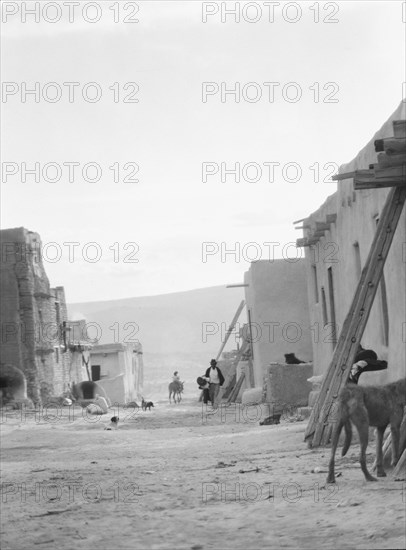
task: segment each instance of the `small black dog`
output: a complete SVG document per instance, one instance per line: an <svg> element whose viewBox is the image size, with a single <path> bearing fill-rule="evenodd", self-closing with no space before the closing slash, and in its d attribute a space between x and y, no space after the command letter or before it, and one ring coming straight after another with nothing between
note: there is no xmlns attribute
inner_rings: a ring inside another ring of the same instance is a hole
<svg viewBox="0 0 406 550"><path fill-rule="evenodd" d="M111 418L110 425L105 427L105 430L110 430L119 428L118 427L119 418L120 417L114 416Z"/></svg>
<svg viewBox="0 0 406 550"><path fill-rule="evenodd" d="M259 423L261 425L265 425L280 424L281 413L280 415L279 413L268 417Z"/></svg>
<svg viewBox="0 0 406 550"><path fill-rule="evenodd" d="M289 353L284 355L285 357L285 363L288 364L300 364L305 363L305 362L297 358L296 357L294 353Z"/></svg>
<svg viewBox="0 0 406 550"><path fill-rule="evenodd" d="M145 401L143 398L142 400L142 409L146 411L147 409L150 410L151 410L151 407L154 408L154 405L152 401Z"/></svg>

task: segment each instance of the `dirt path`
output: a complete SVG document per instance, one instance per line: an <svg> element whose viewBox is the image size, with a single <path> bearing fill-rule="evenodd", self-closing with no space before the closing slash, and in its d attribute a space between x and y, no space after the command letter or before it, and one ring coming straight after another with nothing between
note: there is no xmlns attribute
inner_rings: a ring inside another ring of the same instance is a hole
<svg viewBox="0 0 406 550"><path fill-rule="evenodd" d="M404 548L406 544L405 527L405 483L393 481L390 476L375 483L365 483L357 462L358 446L354 445L345 459L338 459L338 471L342 472L335 487L325 485L328 449L308 450L303 442L304 423L283 423L278 426L262 426L236 418L236 410L207 415L196 402L186 401L179 405L159 404L152 412L141 412L135 415L120 413L121 423L118 431L104 431L109 419L105 416L96 422L85 421L77 408L73 419L64 409L63 417L55 422L32 416L22 423L16 412L2 419L2 484L1 544L2 550L37 549L180 549L347 548ZM371 445L368 456L370 461L374 453ZM315 467L323 472L313 473Z"/></svg>

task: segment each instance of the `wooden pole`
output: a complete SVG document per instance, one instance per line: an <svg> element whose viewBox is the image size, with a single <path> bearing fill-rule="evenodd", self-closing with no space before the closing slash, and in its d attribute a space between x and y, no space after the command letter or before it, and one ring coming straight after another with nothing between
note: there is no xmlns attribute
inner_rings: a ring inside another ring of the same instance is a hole
<svg viewBox="0 0 406 550"><path fill-rule="evenodd" d="M224 342L223 342L217 355L216 359L217 361L220 357L222 352L227 342L229 337L234 329L236 323L240 315L245 304L245 300L242 300L239 306L229 327L225 336Z"/></svg>
<svg viewBox="0 0 406 550"><path fill-rule="evenodd" d="M242 356L245 352L248 346L248 341L244 340L238 353L233 361L233 363L227 375L229 382L223 391L223 399L227 396L234 386L236 379L236 370L239 362Z"/></svg>
<svg viewBox="0 0 406 550"><path fill-rule="evenodd" d="M393 473L394 478L399 477L403 474L405 477L406 475L406 450L404 450L397 464Z"/></svg>
<svg viewBox="0 0 406 550"><path fill-rule="evenodd" d="M240 376L235 387L231 393L227 401L227 403L234 402L237 398L239 393L242 386L242 384L245 378L245 372L243 372Z"/></svg>

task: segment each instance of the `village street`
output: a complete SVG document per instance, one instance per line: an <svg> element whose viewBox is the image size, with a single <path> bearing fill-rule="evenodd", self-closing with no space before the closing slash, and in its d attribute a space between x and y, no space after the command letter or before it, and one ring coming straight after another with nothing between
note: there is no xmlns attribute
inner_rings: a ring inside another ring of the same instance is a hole
<svg viewBox="0 0 406 550"><path fill-rule="evenodd" d="M338 484L325 487L329 449L309 450L303 442L305 422L290 422L286 419L279 425L259 426L255 411L243 411L238 404L215 414L207 414L196 400L187 399L178 405L158 403L151 412L120 412L120 425L117 431L106 431L111 414L93 422L83 420L80 408L75 408L73 418L65 407L61 419L29 416L22 422L20 413L15 411L2 418L2 486L1 545L4 550L37 549L183 549L346 548L405 548L405 484L389 477L369 484L365 482L357 461L359 445L353 445L345 459L337 458ZM369 463L374 455L373 443L368 450Z"/></svg>

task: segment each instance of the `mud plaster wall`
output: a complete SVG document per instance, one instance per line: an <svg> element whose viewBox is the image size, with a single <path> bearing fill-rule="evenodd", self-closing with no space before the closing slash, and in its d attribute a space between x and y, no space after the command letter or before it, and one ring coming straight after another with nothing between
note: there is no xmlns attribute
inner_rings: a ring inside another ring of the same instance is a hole
<svg viewBox="0 0 406 550"><path fill-rule="evenodd" d="M250 312L253 329L253 361L255 386L262 386L265 369L271 362L285 362L284 354L291 352L304 361L312 360L312 349L310 329L310 324L305 265L305 260L289 261L282 259L271 261L260 261L252 263L249 271L245 273L245 281L249 286L245 288L245 293L247 308Z"/></svg>
<svg viewBox="0 0 406 550"><path fill-rule="evenodd" d="M275 404L282 406L307 406L309 393L312 389L312 384L306 381L313 375L313 364L290 365L282 364L276 364L267 367L265 377L266 397L266 401Z"/></svg>
<svg viewBox="0 0 406 550"><path fill-rule="evenodd" d="M143 383L143 368L142 359L141 346L137 346L120 344L102 344L94 347L91 351L91 364L101 366L101 379L99 382L105 389L110 399L119 403L124 403L139 399Z"/></svg>
<svg viewBox="0 0 406 550"><path fill-rule="evenodd" d="M325 373L332 357L333 345L329 340L330 328L324 328L320 290L323 285L328 290L327 269L332 268L334 287L334 298L337 324L341 327L348 311L359 279L354 242L359 244L362 268L366 261L376 228L376 217L382 211L389 189L375 189L354 191L352 180L345 180L338 183L337 192L328 198L322 206L309 217L310 223L324 220L327 213L337 213L336 222L320 241L316 259L310 249L305 247L309 305L311 320L313 328L312 339L315 375ZM404 207L384 269L389 319L389 345L385 344L384 337L381 292L379 287L362 341L363 347L374 349L380 358L388 361L389 366L387 371L365 373L360 379L361 384L383 384L405 376L406 354L405 338L406 330L406 270L405 253L406 231L406 213ZM340 172L348 172L358 169L366 169L368 165L377 161L377 155L374 150L374 139L393 136L392 120L405 119L406 104L402 102L388 120L353 160L340 168ZM312 265L316 265L319 302L316 302L314 275ZM329 321L331 316L329 303L327 303Z"/></svg>
<svg viewBox="0 0 406 550"><path fill-rule="evenodd" d="M46 402L49 397L62 393L69 378L70 359L69 354L62 354L61 343L62 345L59 323L66 319L66 304L63 288L51 289L41 257L41 241L38 234L22 228L8 229L0 231L1 255L0 269L1 285L0 315L2 336L0 355L1 364L8 363L18 368L25 374L27 381L27 396L35 403ZM60 314L57 319L55 302L57 297L60 301Z"/></svg>
<svg viewBox="0 0 406 550"><path fill-rule="evenodd" d="M113 378L99 380L97 383L104 389L110 400L113 405L118 404L123 405L131 401L136 400L135 396L131 398L126 391L124 374L120 374Z"/></svg>
<svg viewBox="0 0 406 550"><path fill-rule="evenodd" d="M2 331L1 362L7 362L19 368L25 374L27 381L27 394L35 403L40 402L42 396L47 395L49 388L52 384L52 362L53 346L47 341L42 342L41 331L43 323L50 323L54 321L49 302L51 297L49 282L44 269L39 251L40 241L39 235L28 231L22 228L1 231L1 307L0 311Z"/></svg>
<svg viewBox="0 0 406 550"><path fill-rule="evenodd" d="M84 360L88 362L89 373L91 369L90 364L90 355L89 351L93 344L94 340L89 335L87 329L86 320L81 320L73 321L69 320L67 323L68 330L66 332L67 351L62 356L65 361L65 372L64 387L67 382L72 383L77 383L83 381L87 381L88 377L86 367ZM77 344L81 344L84 349L77 349ZM65 311L66 309L66 301L65 303ZM62 287L57 287L63 289Z"/></svg>

